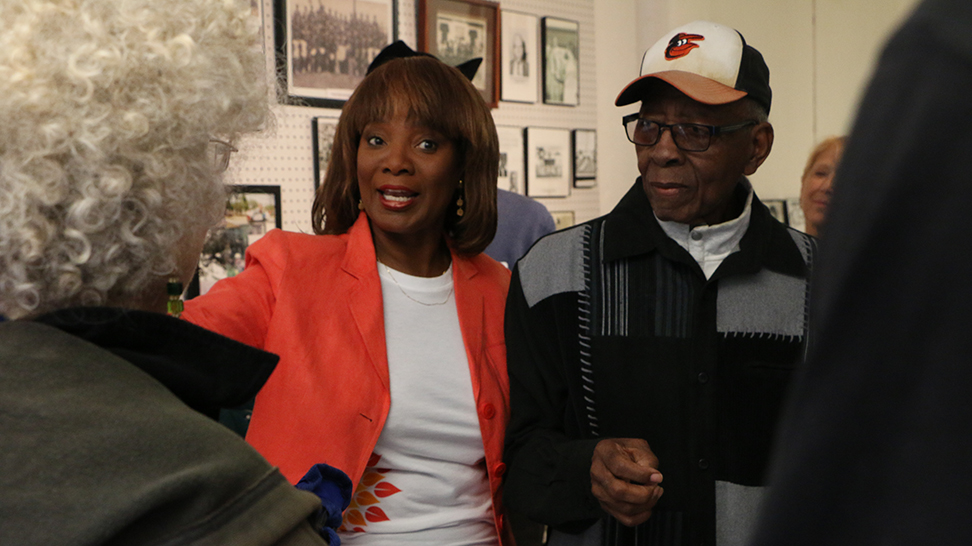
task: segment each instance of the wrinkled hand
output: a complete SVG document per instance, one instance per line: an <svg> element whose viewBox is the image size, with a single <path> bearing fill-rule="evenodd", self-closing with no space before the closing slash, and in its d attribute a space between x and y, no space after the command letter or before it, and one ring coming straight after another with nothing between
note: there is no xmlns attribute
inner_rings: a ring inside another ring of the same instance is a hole
<svg viewBox="0 0 972 546"><path fill-rule="evenodd" d="M601 507L624 525L634 526L644 522L651 516L652 510L663 493L663 489L659 485L662 481L662 475L658 470L658 460L645 440L639 439L622 438L601 440L597 445L592 458L591 475L593 495L599 500Z"/></svg>

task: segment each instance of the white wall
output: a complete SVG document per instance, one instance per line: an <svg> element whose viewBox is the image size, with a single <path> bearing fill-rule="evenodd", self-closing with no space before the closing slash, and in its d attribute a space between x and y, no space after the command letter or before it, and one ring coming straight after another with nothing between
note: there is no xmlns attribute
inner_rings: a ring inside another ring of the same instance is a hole
<svg viewBox="0 0 972 546"><path fill-rule="evenodd" d="M613 107L613 99L624 85L637 76L642 52L670 29L696 19L713 20L736 28L762 53L770 69L773 103L770 119L777 133L772 154L752 179L758 193L765 198L797 198L800 175L807 156L813 145L824 137L848 131L877 56L892 31L917 3L913 0L595 0L598 90L599 174L601 212L609 212L637 175L634 150L621 133L619 117L629 111Z"/></svg>
<svg viewBox="0 0 972 546"><path fill-rule="evenodd" d="M633 146L627 139L621 126L621 116L635 110L614 107L614 100L621 89L637 75L643 51L636 43L638 13L636 2L628 0L595 1L594 23L595 27L597 86L597 113L598 181L600 193L600 213L609 212L639 175Z"/></svg>
<svg viewBox="0 0 972 546"><path fill-rule="evenodd" d="M620 125L621 116L636 109L614 107L614 100L619 91L638 74L642 53L669 29L696 19L709 19L735 27L767 58L774 95L771 119L777 132L773 153L752 180L763 198L792 198L798 195L799 179L808 151L823 137L849 130L858 100L879 51L887 37L918 0L503 0L500 7L542 16L552 15L579 21L581 28L581 104L576 107L503 103L493 113L499 125L598 129L598 186L593 189L573 189L569 198L539 199L551 210L574 210L578 223L611 210L638 175L634 147L627 140ZM313 156L310 133L311 119L316 116L338 117L338 110L278 105L276 131L241 142L242 153L232 161L230 183L279 185L282 189L284 229L310 232L310 207L313 200ZM397 0L400 38L414 45L417 0ZM268 70L272 70L273 32L273 0L262 0L268 59Z"/></svg>

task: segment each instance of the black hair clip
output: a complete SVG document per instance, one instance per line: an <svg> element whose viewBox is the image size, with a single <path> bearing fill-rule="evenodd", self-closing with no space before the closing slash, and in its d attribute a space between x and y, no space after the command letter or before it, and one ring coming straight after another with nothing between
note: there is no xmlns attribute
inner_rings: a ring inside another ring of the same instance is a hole
<svg viewBox="0 0 972 546"><path fill-rule="evenodd" d="M393 59L419 56L436 57L428 53L422 52L417 52L411 49L405 42L399 40L383 48L369 66L366 74L370 74L375 69L379 66ZM475 75L482 62L482 57L477 57L462 63L456 67L465 77L471 81Z"/></svg>

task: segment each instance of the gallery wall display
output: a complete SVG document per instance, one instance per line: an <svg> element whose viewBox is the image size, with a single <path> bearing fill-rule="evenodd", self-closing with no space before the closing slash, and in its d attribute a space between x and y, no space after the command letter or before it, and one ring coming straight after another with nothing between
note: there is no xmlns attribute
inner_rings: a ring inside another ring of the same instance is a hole
<svg viewBox="0 0 972 546"><path fill-rule="evenodd" d="M311 120L312 128L312 145L314 156L314 184L315 192L322 182L329 163L332 151L333 142L338 120L337 118L327 117L316 117Z"/></svg>
<svg viewBox="0 0 972 546"><path fill-rule="evenodd" d="M550 104L576 106L579 102L579 22L552 17L543 17L542 22L543 64L543 103Z"/></svg>
<svg viewBox="0 0 972 546"><path fill-rule="evenodd" d="M502 22L501 41L501 100L532 103L537 102L539 64L538 41L538 20L536 16L512 11L504 10L501 15Z"/></svg>
<svg viewBox="0 0 972 546"><path fill-rule="evenodd" d="M234 276L244 269L245 250L272 228L282 228L281 194L280 186L246 185L230 186L231 193L227 201L224 217L219 225L210 230L203 247L196 273L186 292L186 300L205 293L219 280Z"/></svg>
<svg viewBox="0 0 972 546"><path fill-rule="evenodd" d="M554 220L555 226L555 230L560 230L574 225L575 221L575 211L552 211L551 214Z"/></svg>
<svg viewBox="0 0 972 546"><path fill-rule="evenodd" d="M381 50L395 39L395 0L274 0L274 23L278 70L285 75L287 95L294 103L320 107L340 108L364 76L370 63Z"/></svg>
<svg viewBox="0 0 972 546"><path fill-rule="evenodd" d="M569 197L572 176L571 131L567 129L538 128L528 127L526 131L527 157L527 195L531 197Z"/></svg>
<svg viewBox="0 0 972 546"><path fill-rule="evenodd" d="M490 107L494 108L498 105L500 72L499 61L499 4L482 0L419 0L418 25L417 33L419 50L433 54L447 64L455 66L474 58L481 57L483 61L472 82Z"/></svg>
<svg viewBox="0 0 972 546"><path fill-rule="evenodd" d="M512 127L496 126L499 143L500 161L497 183L498 188L523 195L526 193L525 182L524 131L521 127Z"/></svg>
<svg viewBox="0 0 972 546"><path fill-rule="evenodd" d="M574 129L573 134L574 188L590 188L596 185L597 168L596 131L589 129Z"/></svg>

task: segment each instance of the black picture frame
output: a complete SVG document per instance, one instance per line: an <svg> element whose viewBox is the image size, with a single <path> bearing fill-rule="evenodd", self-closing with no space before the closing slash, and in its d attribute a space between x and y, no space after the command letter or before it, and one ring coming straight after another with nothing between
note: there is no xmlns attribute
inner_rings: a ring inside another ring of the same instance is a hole
<svg viewBox="0 0 972 546"><path fill-rule="evenodd" d="M597 150L596 129L575 129L572 133L572 146L574 166L573 172L574 176L573 184L575 188L591 188L596 186L597 168Z"/></svg>
<svg viewBox="0 0 972 546"><path fill-rule="evenodd" d="M341 108L359 82L363 79L368 66L381 49L397 39L397 0L274 0L274 35L276 68L286 84L287 104L329 108ZM350 36L349 40L366 41L362 43L350 43L341 39L345 36Z"/></svg>
<svg viewBox="0 0 972 546"><path fill-rule="evenodd" d="M773 217L785 225L789 226L790 224L787 208L787 201L784 199L766 199L761 200L768 209Z"/></svg>
<svg viewBox="0 0 972 546"><path fill-rule="evenodd" d="M579 22L550 16L542 18L541 31L543 76L542 95L544 104L568 106L577 106L580 101Z"/></svg>
<svg viewBox="0 0 972 546"><path fill-rule="evenodd" d="M318 116L311 119L312 137L312 144L314 159L314 184L315 194L323 180L332 152L333 142L339 118Z"/></svg>
<svg viewBox="0 0 972 546"><path fill-rule="evenodd" d="M205 293L216 281L233 276L243 269L242 261L247 247L265 234L270 229L282 227L281 192L280 186L270 185L229 185L231 192L227 200L226 213L223 221L217 226L211 229L206 239L196 272L184 295L187 300ZM241 217L246 219L246 223L242 224ZM272 218L273 224L267 225ZM270 211L266 210L270 207L274 208Z"/></svg>

